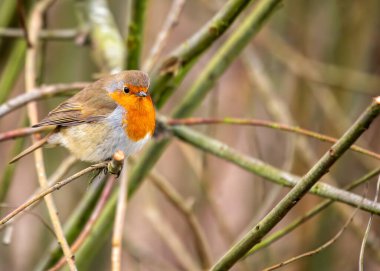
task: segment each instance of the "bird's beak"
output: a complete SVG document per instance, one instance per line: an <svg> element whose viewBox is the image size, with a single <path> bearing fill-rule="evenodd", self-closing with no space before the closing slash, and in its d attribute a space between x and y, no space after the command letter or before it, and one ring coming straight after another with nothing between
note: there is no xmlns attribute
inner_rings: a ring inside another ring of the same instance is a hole
<svg viewBox="0 0 380 271"><path fill-rule="evenodd" d="M147 92L141 91L137 93L136 92L136 96L141 97L145 97L149 94L145 93Z"/></svg>

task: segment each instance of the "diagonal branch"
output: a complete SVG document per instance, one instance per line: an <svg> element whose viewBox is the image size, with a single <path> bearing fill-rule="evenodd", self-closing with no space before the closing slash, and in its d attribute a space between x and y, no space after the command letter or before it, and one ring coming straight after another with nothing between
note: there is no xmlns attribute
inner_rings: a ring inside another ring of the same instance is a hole
<svg viewBox="0 0 380 271"><path fill-rule="evenodd" d="M223 256L216 263L211 270L228 270L240 259L274 227L279 223L282 219L297 203L313 186L317 182L328 172L330 168L344 153L369 127L372 122L380 113L380 97L379 95L363 113L359 118L349 129L322 157L301 179L289 193L251 230Z"/></svg>
<svg viewBox="0 0 380 271"><path fill-rule="evenodd" d="M161 64L155 73L151 84L152 96L157 107L161 108L167 99L174 91L188 72L190 67L194 64L195 60L203 53L221 36L229 29L241 12L246 8L249 3L255 2L255 0L229 0L211 20L190 38L184 42L167 57Z"/></svg>

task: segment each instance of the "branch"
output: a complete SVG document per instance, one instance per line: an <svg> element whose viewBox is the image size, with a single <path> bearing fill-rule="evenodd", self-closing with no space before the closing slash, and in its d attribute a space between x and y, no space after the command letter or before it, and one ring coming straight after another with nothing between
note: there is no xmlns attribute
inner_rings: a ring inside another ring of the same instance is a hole
<svg viewBox="0 0 380 271"><path fill-rule="evenodd" d="M30 127L20 128L2 133L0 133L0 142L17 138L22 137L26 137L24 136L35 134L37 133L50 131L55 128L51 126L42 126L44 127L40 127L34 128Z"/></svg>
<svg viewBox="0 0 380 271"><path fill-rule="evenodd" d="M282 219L297 203L313 186L317 182L327 173L330 168L344 153L368 128L372 122L380 113L380 95L372 103L363 113L359 118L349 129L324 155L294 187L266 216L221 258L217 262L211 270L226 270L231 267L241 258L271 230L275 226L279 223Z"/></svg>
<svg viewBox="0 0 380 271"><path fill-rule="evenodd" d="M116 175L111 175L108 179L100 197L90 217L87 221L82 231L71 246L71 250L74 254L78 250L83 243L90 234L95 223L103 210L106 203L112 191L113 185L117 179ZM62 257L53 267L49 268L49 271L57 271L61 269L66 263L64 258Z"/></svg>
<svg viewBox="0 0 380 271"><path fill-rule="evenodd" d="M145 19L147 4L148 0L132 0L131 15L130 20L128 24L128 29L127 46L128 50L127 59L127 66L126 64L127 69L140 69L140 63L142 50Z"/></svg>
<svg viewBox="0 0 380 271"><path fill-rule="evenodd" d="M91 42L92 53L96 63L101 70L108 73L112 73L121 71L124 63L125 53L125 47L120 33L117 27L113 16L109 8L107 0L88 0L84 1L75 1L78 20L84 30L88 31Z"/></svg>
<svg viewBox="0 0 380 271"><path fill-rule="evenodd" d="M119 162L120 166L123 166L121 173L119 193L118 198L116 209L116 213L114 221L114 227L112 239L111 265L111 271L119 271L123 269L121 264L122 260L122 243L123 233L125 221L125 217L127 205L127 194L128 180L126 163L124 153L121 151L117 151L114 156L114 160Z"/></svg>
<svg viewBox="0 0 380 271"><path fill-rule="evenodd" d="M198 57L208 49L219 37L225 33L227 29L231 26L240 13L246 8L248 4L253 2L256 0L229 0L212 19L197 32L166 57L166 58L155 72L151 82L152 96L158 109L161 108L167 99L174 91L183 79Z"/></svg>
<svg viewBox="0 0 380 271"><path fill-rule="evenodd" d="M306 222L325 209L331 205L335 201L330 199L322 202L312 209L300 217L294 220L285 227L279 230L268 236L259 243L252 248L245 256L246 257L253 254L257 251L268 246L291 232L297 228L302 224ZM343 189L351 190L366 182L372 178L380 173L380 166L378 168L370 172L359 179L354 181L350 184Z"/></svg>
<svg viewBox="0 0 380 271"><path fill-rule="evenodd" d="M364 254L365 248L368 238L370 231L371 226L373 218L373 214L371 214L366 228L364 236L362 242L359 255L359 264L358 269L359 271L363 271L364 269ZM380 177L379 175L376 187L376 190L374 202L376 202L378 201L380 185Z"/></svg>
<svg viewBox="0 0 380 271"><path fill-rule="evenodd" d="M13 218L19 214L24 210L30 206L44 198L44 197L66 185L70 183L75 180L81 176L97 169L105 168L108 164L106 162L102 162L91 166L83 170L82 170L75 174L70 177L58 182L51 186L45 189L32 198L28 200L10 213L0 220L0 227L3 227L9 220Z"/></svg>
<svg viewBox="0 0 380 271"><path fill-rule="evenodd" d="M0 118L7 114L20 107L30 102L46 98L51 97L55 95L69 90L85 88L90 83L84 82L73 82L75 83L63 84L59 84L43 86L35 88L29 91L11 99L6 102L0 106Z"/></svg>
<svg viewBox="0 0 380 271"><path fill-rule="evenodd" d="M330 246L338 240L338 239L343 233L352 221L357 212L358 209L355 209L355 210L350 217L343 226L336 234L335 236L325 243L316 249L307 252L280 263L272 266L268 268L263 269L263 271L271 271L277 269L294 262L303 258L308 257L315 255L319 253Z"/></svg>
<svg viewBox="0 0 380 271"><path fill-rule="evenodd" d="M44 29L46 30L41 30L38 37L41 39L58 40L72 40L77 38L78 34L80 34L79 30L73 29L66 29L48 30ZM24 38L24 35L23 30L16 28L0 28L0 37L11 38Z"/></svg>

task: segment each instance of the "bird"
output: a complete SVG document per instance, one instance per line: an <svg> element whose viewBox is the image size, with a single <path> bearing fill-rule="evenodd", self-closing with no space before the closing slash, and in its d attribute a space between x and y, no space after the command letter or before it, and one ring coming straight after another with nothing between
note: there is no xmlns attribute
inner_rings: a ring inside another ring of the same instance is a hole
<svg viewBox="0 0 380 271"><path fill-rule="evenodd" d="M108 75L92 83L70 98L60 104L43 119L31 127L54 126L53 130L44 137L12 159L9 163L13 163L21 158L46 144L50 146L62 146L68 149L77 159L87 162L98 162L110 159L116 151L122 150L127 157L136 153L150 140L154 133L155 127L155 108L149 90L150 78L145 72L137 70L127 70L112 75Z"/></svg>

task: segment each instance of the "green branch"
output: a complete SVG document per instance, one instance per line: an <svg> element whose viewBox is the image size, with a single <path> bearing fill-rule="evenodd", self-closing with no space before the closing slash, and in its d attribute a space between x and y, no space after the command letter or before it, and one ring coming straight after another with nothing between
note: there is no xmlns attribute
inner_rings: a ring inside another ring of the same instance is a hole
<svg viewBox="0 0 380 271"><path fill-rule="evenodd" d="M237 17L246 7L250 3L255 1L253 0L229 0L215 16L210 21L191 37L184 42L167 57L156 71L152 77L153 78L151 86L152 92L152 96L158 109L161 108L166 101L182 81L185 76L197 59L203 53L230 27Z"/></svg>
<svg viewBox="0 0 380 271"><path fill-rule="evenodd" d="M218 261L210 270L228 270L268 233L274 227L279 223L282 219L297 203L329 170L330 168L343 154L369 127L372 122L380 113L380 97L377 97L359 118L339 140L339 141L330 148L323 156L281 201L254 227L222 257Z"/></svg>
<svg viewBox="0 0 380 271"><path fill-rule="evenodd" d="M132 0L131 15L131 19L128 25L127 50L128 48L127 59L127 66L126 64L127 69L139 69L140 65L143 43L144 27L146 19L145 20L146 10L148 0Z"/></svg>

